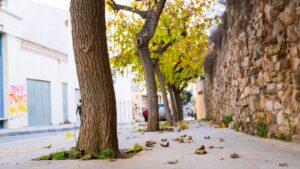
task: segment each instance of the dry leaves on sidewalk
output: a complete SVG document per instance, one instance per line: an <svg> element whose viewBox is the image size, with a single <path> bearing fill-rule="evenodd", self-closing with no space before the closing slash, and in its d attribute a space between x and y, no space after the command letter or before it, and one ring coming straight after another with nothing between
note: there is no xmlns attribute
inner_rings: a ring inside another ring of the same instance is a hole
<svg viewBox="0 0 300 169"><path fill-rule="evenodd" d="M282 167L287 167L288 165L286 162L284 163L279 163L279 166Z"/></svg>
<svg viewBox="0 0 300 169"><path fill-rule="evenodd" d="M178 160L174 160L176 161L168 161L168 164L177 164L178 162Z"/></svg>
<svg viewBox="0 0 300 169"><path fill-rule="evenodd" d="M167 139L162 139L161 142L160 146L161 144L161 147L169 147L169 143Z"/></svg>
<svg viewBox="0 0 300 169"><path fill-rule="evenodd" d="M196 149L195 153L198 154L202 154L200 155L204 154L207 154L207 150L206 152L205 147L203 144L200 148Z"/></svg>
<svg viewBox="0 0 300 169"><path fill-rule="evenodd" d="M156 145L156 142L151 140L147 141L146 140L145 147L153 147L154 145L155 143Z"/></svg>
<svg viewBox="0 0 300 169"><path fill-rule="evenodd" d="M241 157L236 153L233 153L229 156L234 159Z"/></svg>
<svg viewBox="0 0 300 169"><path fill-rule="evenodd" d="M205 136L204 139L210 139L212 137L208 136Z"/></svg>
<svg viewBox="0 0 300 169"><path fill-rule="evenodd" d="M49 149L52 147L52 144L48 144L50 145L44 147L42 148Z"/></svg>
<svg viewBox="0 0 300 169"><path fill-rule="evenodd" d="M193 141L193 137L192 136L182 135L182 136L174 138L173 141L178 141L180 143L192 143Z"/></svg>
<svg viewBox="0 0 300 169"><path fill-rule="evenodd" d="M220 146L218 147L212 146L207 147L210 149L224 149L224 147Z"/></svg>

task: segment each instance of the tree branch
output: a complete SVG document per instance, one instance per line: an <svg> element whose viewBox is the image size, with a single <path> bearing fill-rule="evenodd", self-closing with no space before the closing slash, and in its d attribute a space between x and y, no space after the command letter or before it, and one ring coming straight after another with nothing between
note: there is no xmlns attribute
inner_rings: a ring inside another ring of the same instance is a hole
<svg viewBox="0 0 300 169"><path fill-rule="evenodd" d="M175 65L174 64L173 71L175 71L182 61L180 58L179 59Z"/></svg>
<svg viewBox="0 0 300 169"><path fill-rule="evenodd" d="M114 9L116 11L123 10L135 13L139 15L144 19L146 19L147 15L147 11L140 10L138 9L133 9L132 7L118 4L113 0L110 0L108 3L108 5Z"/></svg>
<svg viewBox="0 0 300 169"><path fill-rule="evenodd" d="M155 15L157 16L161 16L160 15L162 12L164 8L165 4L167 0L161 0L157 3L156 8Z"/></svg>

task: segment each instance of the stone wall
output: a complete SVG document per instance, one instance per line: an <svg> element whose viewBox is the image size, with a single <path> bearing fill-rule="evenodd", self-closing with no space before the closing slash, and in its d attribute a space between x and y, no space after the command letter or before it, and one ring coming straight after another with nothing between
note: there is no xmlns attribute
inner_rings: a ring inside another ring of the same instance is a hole
<svg viewBox="0 0 300 169"><path fill-rule="evenodd" d="M209 118L214 118L218 121L221 121L224 115L234 114L234 121L241 123L240 130L251 134L255 134L258 121L263 121L266 125L269 132L267 136L271 137L275 134L280 133L289 134L289 126L286 119L283 116L283 112L290 114L293 125L297 128L297 133L300 133L300 25L300 0L271 0L267 1L255 0L228 0L227 8L223 20L223 27L224 31L219 45L215 43L214 46L215 58L213 61L213 72L206 75L205 84L206 109Z"/></svg>

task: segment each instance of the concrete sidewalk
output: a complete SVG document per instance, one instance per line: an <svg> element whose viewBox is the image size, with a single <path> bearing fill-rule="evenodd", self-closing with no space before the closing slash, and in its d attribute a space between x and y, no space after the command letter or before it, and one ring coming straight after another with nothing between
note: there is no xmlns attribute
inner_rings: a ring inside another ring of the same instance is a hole
<svg viewBox="0 0 300 169"><path fill-rule="evenodd" d="M74 139L66 137L64 132L60 133L45 135L41 137L33 137L22 141L8 142L0 144L0 169L46 169L50 168L57 169L78 169L82 168L97 169L196 169L200 168L211 169L279 169L283 168L294 169L300 169L300 144L285 142L269 139L264 139L254 136L252 136L229 129L222 129L210 127L205 124L200 125L196 122L191 124L189 129L179 132L162 133L154 132L137 133L135 127L127 125L118 126L118 133L119 145L121 149L132 147L136 143L144 145L145 141L152 139L158 143L153 147L151 151L143 151L130 159L119 160L112 162L108 160L94 160L88 161L76 160L54 161L31 161L31 159L39 157L40 155L58 151L66 150L76 145ZM179 143L172 140L174 138L185 134L193 136L194 143ZM193 152L202 145L206 145L208 153L205 155L197 155ZM166 138L170 141L170 147L164 148L159 145L161 139ZM232 153L240 154L240 158L236 159L229 158ZM178 160L178 164L166 164L170 161ZM286 163L288 167L279 167L280 163ZM217 148L209 149L208 146L220 147L222 145L223 149ZM42 148L50 144L53 144L50 149ZM220 142L220 138L226 139L224 142ZM210 136L210 139L205 139L204 136Z"/></svg>
<svg viewBox="0 0 300 169"><path fill-rule="evenodd" d="M38 133L53 132L64 131L76 129L79 129L79 125L71 124L65 124L61 125L50 125L46 126L32 127L28 127L17 129L0 129L0 136L13 136L20 135L33 134Z"/></svg>

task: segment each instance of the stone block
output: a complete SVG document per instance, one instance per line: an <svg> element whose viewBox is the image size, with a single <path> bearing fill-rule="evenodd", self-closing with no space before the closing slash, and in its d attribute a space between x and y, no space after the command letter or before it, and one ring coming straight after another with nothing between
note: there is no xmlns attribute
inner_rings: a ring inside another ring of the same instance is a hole
<svg viewBox="0 0 300 169"><path fill-rule="evenodd" d="M282 20L277 19L279 20L275 21L273 29L273 36L276 36L281 33L285 30L285 26L284 25L281 21Z"/></svg>
<svg viewBox="0 0 300 169"><path fill-rule="evenodd" d="M276 89L280 90L283 89L284 84L283 83L279 83L277 84L276 85Z"/></svg>
<svg viewBox="0 0 300 169"><path fill-rule="evenodd" d="M249 65L249 57L245 57L244 59L243 66L247 68Z"/></svg>
<svg viewBox="0 0 300 169"><path fill-rule="evenodd" d="M279 110L282 109L282 104L279 102L275 102L274 107L275 110Z"/></svg>
<svg viewBox="0 0 300 169"><path fill-rule="evenodd" d="M243 94L244 94L244 97L248 97L250 95L251 91L250 87L245 87Z"/></svg>
<svg viewBox="0 0 300 169"><path fill-rule="evenodd" d="M274 108L274 102L270 100L267 100L266 102L266 106L265 106L268 111L272 111Z"/></svg>
<svg viewBox="0 0 300 169"><path fill-rule="evenodd" d="M267 91L270 92L274 91L276 86L275 83L271 83L267 85Z"/></svg>
<svg viewBox="0 0 300 169"><path fill-rule="evenodd" d="M295 93L294 97L297 102L300 103L300 91L299 91Z"/></svg>
<svg viewBox="0 0 300 169"><path fill-rule="evenodd" d="M272 113L270 112L265 112L265 117L266 123L267 125L271 125L272 123Z"/></svg>
<svg viewBox="0 0 300 169"><path fill-rule="evenodd" d="M289 26L289 28L287 30L287 40L288 42L292 42L293 44L293 42L297 42L298 38L297 34L294 29L293 27Z"/></svg>
<svg viewBox="0 0 300 169"><path fill-rule="evenodd" d="M272 62L276 63L278 60L278 56L277 55L273 55L271 58Z"/></svg>
<svg viewBox="0 0 300 169"><path fill-rule="evenodd" d="M275 70L278 71L280 70L281 63L279 62L278 61L275 65Z"/></svg>
<svg viewBox="0 0 300 169"><path fill-rule="evenodd" d="M297 34L298 38L300 38L300 23L299 21L298 26L297 24L294 28L294 30Z"/></svg>
<svg viewBox="0 0 300 169"><path fill-rule="evenodd" d="M267 50L268 54L273 55L277 54L281 49L281 48L280 44L276 44L276 45L269 46L268 51Z"/></svg>
<svg viewBox="0 0 300 169"><path fill-rule="evenodd" d="M294 81L295 85L300 85L300 70L298 70L294 72Z"/></svg>
<svg viewBox="0 0 300 169"><path fill-rule="evenodd" d="M292 46L290 49L290 53L292 57L297 57L298 55L298 50L297 46Z"/></svg>
<svg viewBox="0 0 300 169"><path fill-rule="evenodd" d="M268 72L264 72L263 75L263 81L264 83L268 83L271 82L270 74Z"/></svg>
<svg viewBox="0 0 300 169"><path fill-rule="evenodd" d="M282 97L283 97L284 92L282 90L278 92L277 96L281 98Z"/></svg>
<svg viewBox="0 0 300 169"><path fill-rule="evenodd" d="M300 13L300 7L297 7L296 9L296 13L299 17Z"/></svg>
<svg viewBox="0 0 300 169"><path fill-rule="evenodd" d="M276 82L280 82L284 80L285 77L282 72L279 72L276 77L276 79L275 77Z"/></svg>
<svg viewBox="0 0 300 169"><path fill-rule="evenodd" d="M261 85L264 83L264 76L263 78L264 73L261 71L258 73L257 82L260 86Z"/></svg>
<svg viewBox="0 0 300 169"><path fill-rule="evenodd" d="M292 69L295 71L299 69L300 61L300 59L295 57L294 59L293 57L292 65Z"/></svg>
<svg viewBox="0 0 300 169"><path fill-rule="evenodd" d="M284 11L279 14L279 17L280 19L286 26L291 24L295 22L296 20L296 12L293 6L290 6L286 7Z"/></svg>
<svg viewBox="0 0 300 169"><path fill-rule="evenodd" d="M290 59L285 59L281 61L281 68L284 69L290 69L291 67L291 63Z"/></svg>
<svg viewBox="0 0 300 169"><path fill-rule="evenodd" d="M260 97L260 108L263 109L266 107L266 102L265 98L263 94L261 94Z"/></svg>
<svg viewBox="0 0 300 169"><path fill-rule="evenodd" d="M260 91L259 87L252 87L251 92L251 94L255 95L260 93Z"/></svg>
<svg viewBox="0 0 300 169"><path fill-rule="evenodd" d="M300 143L300 134L295 134L297 135L292 136L291 141L295 143Z"/></svg>

